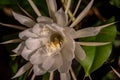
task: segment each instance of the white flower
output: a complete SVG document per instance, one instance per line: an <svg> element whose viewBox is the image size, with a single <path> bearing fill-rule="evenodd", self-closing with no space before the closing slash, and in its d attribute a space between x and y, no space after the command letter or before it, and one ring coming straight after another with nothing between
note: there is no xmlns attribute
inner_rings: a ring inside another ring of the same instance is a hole
<svg viewBox="0 0 120 80"><path fill-rule="evenodd" d="M68 24L68 20L67 11L64 12L62 8L61 7L58 11L57 8L56 0L46 0L47 2L48 7L50 15L51 18L50 18L43 16L39 16L36 21L38 22L36 22L28 17L22 15L14 12L13 13L14 18L22 24L28 27L30 27L29 28L19 33L19 37L22 41L18 46L17 48L13 50L17 55L21 55L25 60L30 61L22 67L13 78L15 78L23 74L24 72L32 67L35 75L42 75L47 72L52 72L56 70L57 70L60 72L61 78L63 80L68 80L70 79L69 70L71 66L72 62L72 61L75 57L78 60L83 60L87 57L86 56L85 52L80 45L89 46L98 46L108 44L111 42L103 42L99 43L95 42L75 42L75 40L74 39L87 37L91 36L95 36L99 33L101 29L110 25L115 24L113 23L97 27L91 27L83 29L76 31L71 27L74 27L76 25L84 18L91 7L93 2L93 0L91 0L89 4L87 6L76 19L71 25L66 25ZM67 10L69 10L69 3L71 2L68 2ZM11 41L5 42L4 43L14 42L14 40Z"/></svg>
<svg viewBox="0 0 120 80"><path fill-rule="evenodd" d="M68 29L53 22L52 21L50 18L47 18L42 16L40 17L39 18L39 22L35 23L33 27L27 29L19 33L19 38L23 40L16 49L12 50L19 55L20 55L25 59L29 61L30 61L33 66L33 68L35 75L41 75L47 72L55 71L57 69L60 71L58 72L64 73L68 72L70 67L72 63L72 61L75 57L74 53L75 49L75 42L72 37L67 30ZM14 16L17 16L16 20L19 16L23 16L14 12L13 12ZM41 20L45 18L47 19L43 20ZM19 18L18 20L20 20Z"/></svg>

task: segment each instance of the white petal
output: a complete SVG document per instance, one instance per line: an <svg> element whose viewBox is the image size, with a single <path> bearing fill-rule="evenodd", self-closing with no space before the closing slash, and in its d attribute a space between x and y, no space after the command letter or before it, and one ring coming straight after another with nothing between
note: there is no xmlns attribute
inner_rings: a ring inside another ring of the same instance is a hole
<svg viewBox="0 0 120 80"><path fill-rule="evenodd" d="M63 32L64 28L54 23L50 25L45 25L48 27L52 30L55 31Z"/></svg>
<svg viewBox="0 0 120 80"><path fill-rule="evenodd" d="M63 58L63 63L61 67L59 68L58 69L60 73L64 73L68 72L71 66L72 62L72 59L71 61L67 61L67 60Z"/></svg>
<svg viewBox="0 0 120 80"><path fill-rule="evenodd" d="M61 8L55 13L56 21L57 19L57 24L63 27L67 25L66 24L68 23L68 17L66 13L64 12L62 8Z"/></svg>
<svg viewBox="0 0 120 80"><path fill-rule="evenodd" d="M85 46L100 46L110 44L112 42L76 42L79 44Z"/></svg>
<svg viewBox="0 0 120 80"><path fill-rule="evenodd" d="M44 25L46 24L40 24L42 23L38 24L35 24L33 28L32 27L32 32L40 36L41 37L45 36L43 37L48 36L52 33L51 32L49 28Z"/></svg>
<svg viewBox="0 0 120 80"><path fill-rule="evenodd" d="M54 64L52 66L48 71L54 71L59 68L60 68L60 67L63 63L62 57L61 54L58 54L53 57L55 60Z"/></svg>
<svg viewBox="0 0 120 80"><path fill-rule="evenodd" d="M32 67L32 64L29 62L27 63L22 67L19 69L15 76L12 77L12 79L20 76L26 72L26 71Z"/></svg>
<svg viewBox="0 0 120 80"><path fill-rule="evenodd" d="M33 66L34 74L37 75L44 75L42 74L46 73L46 71L42 69L40 65L35 65Z"/></svg>
<svg viewBox="0 0 120 80"><path fill-rule="evenodd" d="M53 23L53 20L50 18L44 16L40 16L37 18L37 22L46 22Z"/></svg>
<svg viewBox="0 0 120 80"><path fill-rule="evenodd" d="M60 73L60 80L71 80L70 73L68 72L66 73Z"/></svg>
<svg viewBox="0 0 120 80"><path fill-rule="evenodd" d="M49 70L52 66L54 64L55 60L52 56L48 56L43 63L42 66L45 70Z"/></svg>
<svg viewBox="0 0 120 80"><path fill-rule="evenodd" d="M25 10L19 3L18 6L22 12L28 16L30 18L34 20L34 17L30 14L26 11L28 10Z"/></svg>
<svg viewBox="0 0 120 80"><path fill-rule="evenodd" d="M120 74L114 67L110 66L113 72L120 78Z"/></svg>
<svg viewBox="0 0 120 80"><path fill-rule="evenodd" d="M33 27L33 26L35 23L33 20L28 17L24 16L20 14L14 12L14 11L12 12L14 17L14 18L22 24L28 27Z"/></svg>
<svg viewBox="0 0 120 80"><path fill-rule="evenodd" d="M74 39L76 36L76 31L72 28L68 27L64 27L65 31L66 32Z"/></svg>
<svg viewBox="0 0 120 80"><path fill-rule="evenodd" d="M54 18L54 14L57 10L57 7L56 0L46 0L49 12L50 16L53 18Z"/></svg>
<svg viewBox="0 0 120 80"><path fill-rule="evenodd" d="M29 60L30 53L31 55L33 51L28 49L29 48L24 47L23 51L22 51L21 55L24 59Z"/></svg>
<svg viewBox="0 0 120 80"><path fill-rule="evenodd" d="M63 57L64 58L69 61L71 61L75 56L74 57L75 44L74 40L66 33L65 32L66 36L64 40L63 48L61 49L61 53Z"/></svg>
<svg viewBox="0 0 120 80"><path fill-rule="evenodd" d="M21 43L17 46L18 47L13 50L12 51L18 55L20 55L22 52L24 48L25 44L23 41L22 43Z"/></svg>
<svg viewBox="0 0 120 80"><path fill-rule="evenodd" d="M54 71L51 71L50 73L49 80L53 80L54 78Z"/></svg>
<svg viewBox="0 0 120 80"><path fill-rule="evenodd" d="M91 0L85 9L80 13L76 19L70 26L71 27L73 27L77 24L86 16L92 5L94 0Z"/></svg>
<svg viewBox="0 0 120 80"><path fill-rule="evenodd" d="M34 2L32 0L28 0L28 1L30 5L33 9L34 11L37 15L37 16L41 16L41 14L38 9Z"/></svg>
<svg viewBox="0 0 120 80"><path fill-rule="evenodd" d="M58 54L54 56L55 60L55 63L58 69L63 63L62 57L60 52L59 54Z"/></svg>
<svg viewBox="0 0 120 80"><path fill-rule="evenodd" d="M40 24L37 23L33 26L32 31L32 32L36 34L40 34L41 30Z"/></svg>
<svg viewBox="0 0 120 80"><path fill-rule="evenodd" d="M38 49L32 56L31 54L30 60L32 64L39 64L43 63L46 58L46 51L43 49L42 48Z"/></svg>
<svg viewBox="0 0 120 80"><path fill-rule="evenodd" d="M96 27L90 27L76 31L76 35L75 38L79 38L92 36L96 36L102 29L111 25L115 24L115 22L114 22L112 23L111 23L104 25Z"/></svg>
<svg viewBox="0 0 120 80"><path fill-rule="evenodd" d="M66 8L65 13L68 13L69 9L71 5L71 0L68 0L67 3L67 4Z"/></svg>
<svg viewBox="0 0 120 80"><path fill-rule="evenodd" d="M25 30L27 28L20 26L11 24L1 23L0 21L0 25L12 28L20 30Z"/></svg>
<svg viewBox="0 0 120 80"><path fill-rule="evenodd" d="M47 27L53 31L60 33L62 36L65 36L63 30L64 32L64 28L58 25L53 23L54 24L48 25L46 25Z"/></svg>
<svg viewBox="0 0 120 80"><path fill-rule="evenodd" d="M40 47L41 46L41 42L40 39L35 38L37 39L31 38L30 38L26 40L25 43L26 47L31 50L34 50Z"/></svg>
<svg viewBox="0 0 120 80"><path fill-rule="evenodd" d="M32 29L29 29L25 30L19 33L20 40L21 39L25 40L30 37L36 38L34 37L38 37L38 36L30 31Z"/></svg>
<svg viewBox="0 0 120 80"><path fill-rule="evenodd" d="M11 39L13 40L9 40L1 43L0 44L5 44L14 43L18 43L22 41L19 39Z"/></svg>
<svg viewBox="0 0 120 80"><path fill-rule="evenodd" d="M73 13L73 16L75 16L80 6L81 2L81 0L79 0Z"/></svg>
<svg viewBox="0 0 120 80"><path fill-rule="evenodd" d="M86 53L85 52L80 45L76 43L75 48L75 56L77 60L84 60L86 57Z"/></svg>

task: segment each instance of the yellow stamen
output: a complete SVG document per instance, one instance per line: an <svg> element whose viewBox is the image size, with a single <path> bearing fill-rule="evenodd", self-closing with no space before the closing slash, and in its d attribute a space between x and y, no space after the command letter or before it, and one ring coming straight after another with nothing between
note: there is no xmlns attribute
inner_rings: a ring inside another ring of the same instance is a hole
<svg viewBox="0 0 120 80"><path fill-rule="evenodd" d="M50 39L50 43L48 43L47 48L48 54L49 56L56 52L57 51L59 51L60 50L63 43L63 38L59 33L55 33L51 35Z"/></svg>

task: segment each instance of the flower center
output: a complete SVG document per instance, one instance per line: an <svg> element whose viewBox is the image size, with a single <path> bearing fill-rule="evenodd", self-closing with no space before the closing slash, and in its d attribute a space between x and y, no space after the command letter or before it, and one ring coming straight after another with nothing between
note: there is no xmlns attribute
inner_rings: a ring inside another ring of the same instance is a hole
<svg viewBox="0 0 120 80"><path fill-rule="evenodd" d="M51 35L50 40L51 44L55 46L56 48L59 44L59 46L62 46L63 42L63 38L59 33L55 33Z"/></svg>
<svg viewBox="0 0 120 80"><path fill-rule="evenodd" d="M55 53L60 50L62 45L63 45L63 37L58 33L53 33L50 37L50 44L49 42L47 47L48 55L53 55L51 54Z"/></svg>

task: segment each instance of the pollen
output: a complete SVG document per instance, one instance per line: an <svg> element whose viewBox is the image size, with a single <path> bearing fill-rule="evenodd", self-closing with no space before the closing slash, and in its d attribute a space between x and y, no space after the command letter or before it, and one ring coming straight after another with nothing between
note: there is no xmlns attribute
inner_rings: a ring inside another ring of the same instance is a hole
<svg viewBox="0 0 120 80"><path fill-rule="evenodd" d="M60 50L63 44L63 37L58 33L53 33L50 37L50 43L47 43L47 48L48 56L50 56L54 54L55 53Z"/></svg>
<svg viewBox="0 0 120 80"><path fill-rule="evenodd" d="M50 41L52 44L53 45L56 47L59 45L60 46L62 46L63 42L63 38L62 35L59 34L59 33L55 33L51 35L50 40Z"/></svg>

